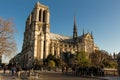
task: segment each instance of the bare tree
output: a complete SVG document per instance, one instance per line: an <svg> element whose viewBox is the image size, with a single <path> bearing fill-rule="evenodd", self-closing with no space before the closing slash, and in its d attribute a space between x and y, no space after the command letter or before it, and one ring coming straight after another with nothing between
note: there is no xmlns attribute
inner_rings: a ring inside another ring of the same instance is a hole
<svg viewBox="0 0 120 80"><path fill-rule="evenodd" d="M99 50L94 53L91 53L90 56L91 61L92 65L92 66L101 67L106 67L106 66L110 61L111 59L109 58L111 58L108 52L104 50Z"/></svg>
<svg viewBox="0 0 120 80"><path fill-rule="evenodd" d="M14 33L15 35L16 30L14 26L13 22L10 18L10 21L9 19L5 20L2 18L0 18L0 56L4 55L3 54L8 57L11 57L11 53L12 54L16 52L16 43L14 37Z"/></svg>

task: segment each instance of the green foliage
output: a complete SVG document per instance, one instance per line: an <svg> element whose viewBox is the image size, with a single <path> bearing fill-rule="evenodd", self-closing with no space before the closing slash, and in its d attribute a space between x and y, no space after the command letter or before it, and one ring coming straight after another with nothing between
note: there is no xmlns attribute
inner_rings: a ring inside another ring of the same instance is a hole
<svg viewBox="0 0 120 80"><path fill-rule="evenodd" d="M67 52L65 53L63 53L63 55L62 59L65 64L64 65L64 66L69 67L85 67L89 66L90 62L89 60L88 53L87 53L83 51L79 51L81 52L76 52L76 54L72 54Z"/></svg>
<svg viewBox="0 0 120 80"><path fill-rule="evenodd" d="M49 54L46 60L49 60L47 61L51 60L55 60L56 59L55 55Z"/></svg>
<svg viewBox="0 0 120 80"><path fill-rule="evenodd" d="M117 62L113 61L109 61L105 63L104 62L104 66L107 68L117 68L118 65Z"/></svg>
<svg viewBox="0 0 120 80"><path fill-rule="evenodd" d="M83 51L79 51L81 52L76 52L76 54L74 58L73 59L73 65L77 67L84 67L89 66L90 62L89 61L88 54L85 52Z"/></svg>
<svg viewBox="0 0 120 80"><path fill-rule="evenodd" d="M61 68L68 65L61 59L60 59L59 63L59 67L61 67Z"/></svg>
<svg viewBox="0 0 120 80"><path fill-rule="evenodd" d="M61 62L60 58L57 58L55 55L49 54L47 58L45 60L46 66L49 66L51 64L48 64L52 62L50 61L54 61L55 66L59 67L60 66L62 65L60 64Z"/></svg>
<svg viewBox="0 0 120 80"><path fill-rule="evenodd" d="M60 68L65 67L87 67L91 66L98 67L115 68L117 67L117 63L114 61L112 61L112 56L108 54L108 52L102 50L98 50L98 51L89 54L83 51L77 52L74 54L73 54L69 52L62 53L62 57L60 58L56 58L56 56L51 54L49 54L47 58L45 60L46 66L53 67L57 66L58 67L62 67Z"/></svg>
<svg viewBox="0 0 120 80"><path fill-rule="evenodd" d="M53 60L49 60L48 65L50 68L56 67L55 66L55 62Z"/></svg>

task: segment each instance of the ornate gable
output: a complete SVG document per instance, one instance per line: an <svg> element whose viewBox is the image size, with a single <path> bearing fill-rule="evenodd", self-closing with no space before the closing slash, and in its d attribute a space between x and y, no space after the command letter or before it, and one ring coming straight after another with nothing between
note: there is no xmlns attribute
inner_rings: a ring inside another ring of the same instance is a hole
<svg viewBox="0 0 120 80"><path fill-rule="evenodd" d="M90 33L86 33L84 37L86 39L93 39L93 37Z"/></svg>

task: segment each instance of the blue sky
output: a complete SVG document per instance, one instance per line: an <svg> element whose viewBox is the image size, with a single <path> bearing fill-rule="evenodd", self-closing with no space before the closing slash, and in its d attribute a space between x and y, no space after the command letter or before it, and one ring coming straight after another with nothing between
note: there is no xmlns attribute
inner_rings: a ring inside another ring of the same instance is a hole
<svg viewBox="0 0 120 80"><path fill-rule="evenodd" d="M0 0L0 17L7 19L12 18L18 31L15 35L15 37L17 44L18 48L18 52L20 52L22 47L24 31L25 31L25 23L28 16L31 12L33 9L36 2L39 1L40 3L48 6L50 10L50 18L51 32L60 34L65 35L72 36L73 30L74 15L76 18L78 33L80 35L81 35L84 28L85 32L93 32L94 40L97 45L100 49L108 51L110 53L116 52L117 54L120 50L120 35L119 37L120 31L120 0L11 0Z"/></svg>

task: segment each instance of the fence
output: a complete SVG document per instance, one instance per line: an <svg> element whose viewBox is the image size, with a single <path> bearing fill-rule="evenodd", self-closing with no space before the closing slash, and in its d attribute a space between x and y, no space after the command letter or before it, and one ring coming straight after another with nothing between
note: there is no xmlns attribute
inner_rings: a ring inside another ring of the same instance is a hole
<svg viewBox="0 0 120 80"><path fill-rule="evenodd" d="M104 68L104 75L107 76L118 76L118 71L119 70L115 69Z"/></svg>
<svg viewBox="0 0 120 80"><path fill-rule="evenodd" d="M64 71L63 74L71 75L76 76L118 76L118 70L116 69L105 68L103 69L94 69L92 70L82 69L74 71L70 69L68 71Z"/></svg>

